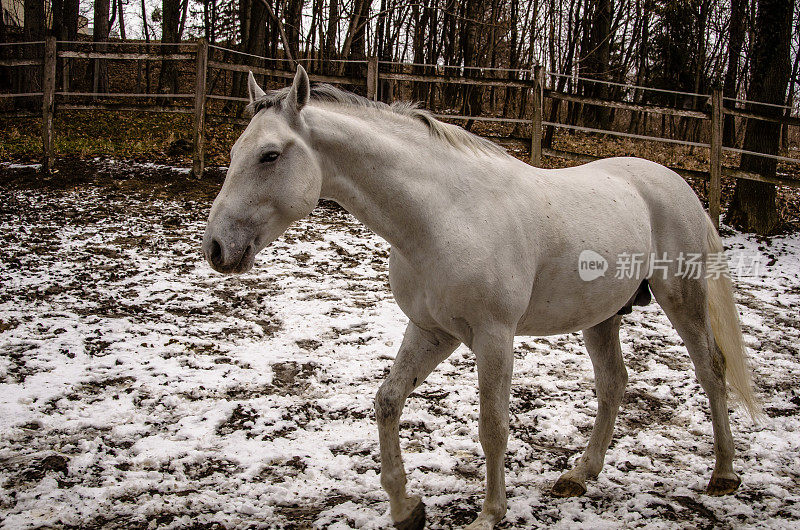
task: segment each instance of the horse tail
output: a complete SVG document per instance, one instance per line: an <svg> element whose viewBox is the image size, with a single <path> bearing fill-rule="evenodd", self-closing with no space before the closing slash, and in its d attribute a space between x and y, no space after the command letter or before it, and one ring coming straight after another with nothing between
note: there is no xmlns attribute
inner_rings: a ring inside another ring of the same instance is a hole
<svg viewBox="0 0 800 530"><path fill-rule="evenodd" d="M753 389L751 375L738 312L733 298L733 287L724 254L723 244L710 218L706 216L707 224L707 255L706 259L707 295L710 323L717 346L721 351L725 360L726 378L732 391L734 400L739 402L747 411L753 420L757 420L764 415Z"/></svg>

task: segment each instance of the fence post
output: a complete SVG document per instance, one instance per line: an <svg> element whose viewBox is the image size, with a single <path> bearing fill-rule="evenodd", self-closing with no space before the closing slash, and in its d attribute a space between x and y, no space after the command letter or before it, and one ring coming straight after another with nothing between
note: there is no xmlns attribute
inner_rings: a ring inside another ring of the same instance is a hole
<svg viewBox="0 0 800 530"><path fill-rule="evenodd" d="M45 40L43 69L42 124L42 136L43 154L42 169L45 174L49 174L52 170L54 161L53 142L53 127L54 105L56 82L56 37L50 36Z"/></svg>
<svg viewBox="0 0 800 530"><path fill-rule="evenodd" d="M61 72L62 78L62 90L67 93L70 89L70 65L69 61L72 59L64 58L61 60L62 64Z"/></svg>
<svg viewBox="0 0 800 530"><path fill-rule="evenodd" d="M367 98L372 100L377 101L378 97L378 84L379 80L378 73L378 56L373 56L368 58L367 65L367 71L366 86Z"/></svg>
<svg viewBox="0 0 800 530"><path fill-rule="evenodd" d="M722 157L723 118L722 105L722 91L718 84L712 88L711 105L711 131L710 164L710 181L708 198L709 202L709 214L716 228L719 228L721 189Z"/></svg>
<svg viewBox="0 0 800 530"><path fill-rule="evenodd" d="M533 85L533 116L531 125L532 129L531 140L531 165L538 167L541 166L542 146L542 125L543 103L543 67L537 63L532 69Z"/></svg>
<svg viewBox="0 0 800 530"><path fill-rule="evenodd" d="M204 134L205 122L206 86L207 75L208 43L205 38L200 38L197 43L196 60L196 78L194 108L193 145L193 159L192 174L194 178L202 178L204 170L204 156L205 138Z"/></svg>

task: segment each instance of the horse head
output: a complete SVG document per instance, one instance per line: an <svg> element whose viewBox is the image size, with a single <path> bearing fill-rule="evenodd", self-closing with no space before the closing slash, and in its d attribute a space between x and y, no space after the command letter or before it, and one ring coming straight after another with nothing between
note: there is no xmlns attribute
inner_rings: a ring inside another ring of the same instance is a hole
<svg viewBox="0 0 800 530"><path fill-rule="evenodd" d="M309 214L320 199L322 173L317 158L309 146L308 128L302 112L310 97L309 79L303 66L299 66L291 87L267 94L257 84L251 71L248 78L248 92L253 116L248 126L232 147L230 165L223 185L212 206L204 236L202 248L206 258L215 270L225 273L242 273L251 269L256 254L283 233L291 223Z"/></svg>

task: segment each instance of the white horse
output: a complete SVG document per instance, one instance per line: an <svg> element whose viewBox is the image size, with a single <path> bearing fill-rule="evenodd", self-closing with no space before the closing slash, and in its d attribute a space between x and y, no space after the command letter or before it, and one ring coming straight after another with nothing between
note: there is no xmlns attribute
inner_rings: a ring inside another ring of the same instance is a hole
<svg viewBox="0 0 800 530"><path fill-rule="evenodd" d="M399 419L407 396L462 342L475 352L480 392L479 438L486 457L486 495L481 512L468 529L490 529L503 518L507 506L503 463L509 429L509 405L514 336L559 334L582 330L594 369L599 408L588 446L575 467L561 476L552 488L556 496L576 496L586 492L585 482L600 473L627 380L619 340L620 315L650 300L648 286L685 343L710 404L716 463L706 492L715 496L733 492L741 482L731 465L734 451L726 400L726 381L751 413L758 412L730 282L726 274L682 274L683 257L720 255L723 249L715 229L692 190L678 174L655 163L635 158L612 158L569 169L544 170L524 164L491 143L406 104L385 105L324 85L311 89L306 72L300 66L291 87L266 94L249 75L249 95L254 117L233 147L227 177L213 205L202 245L206 258L219 273L243 273L251 268L256 254L285 231L291 223L310 213L321 197L334 200L391 244L390 283L397 302L410 321L396 360L375 401L381 453L381 482L389 497L391 517L397 528L423 528L425 508L419 496L408 496L399 440ZM614 263L619 256L642 256L641 268L628 274L603 274L602 261ZM578 266L582 251L592 251L594 274L588 278ZM655 256L660 265L647 277Z"/></svg>

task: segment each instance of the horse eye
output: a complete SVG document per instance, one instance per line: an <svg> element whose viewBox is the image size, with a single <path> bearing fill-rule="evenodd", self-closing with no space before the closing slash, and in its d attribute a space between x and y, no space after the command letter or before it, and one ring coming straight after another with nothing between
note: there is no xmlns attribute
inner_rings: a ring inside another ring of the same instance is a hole
<svg viewBox="0 0 800 530"><path fill-rule="evenodd" d="M275 151L271 151L265 153L261 155L260 160L261 163L267 163L274 162L280 155L280 153Z"/></svg>

